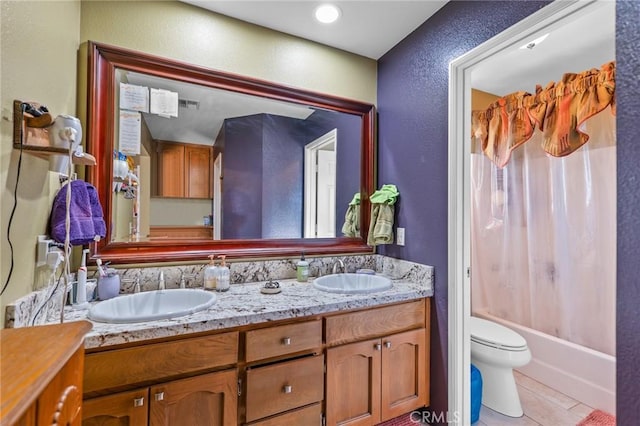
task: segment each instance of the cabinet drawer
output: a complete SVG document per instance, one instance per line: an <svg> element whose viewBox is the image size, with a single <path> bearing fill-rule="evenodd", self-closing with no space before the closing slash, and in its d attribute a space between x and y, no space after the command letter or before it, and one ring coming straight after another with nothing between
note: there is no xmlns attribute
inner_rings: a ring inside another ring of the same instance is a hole
<svg viewBox="0 0 640 426"><path fill-rule="evenodd" d="M326 317L326 343L330 346L384 335L416 328L421 328L425 326L426 310L425 299L412 302L378 308Z"/></svg>
<svg viewBox="0 0 640 426"><path fill-rule="evenodd" d="M322 423L322 412L320 403L315 403L315 404L292 411L260 421L250 424L250 426L320 426Z"/></svg>
<svg viewBox="0 0 640 426"><path fill-rule="evenodd" d="M273 327L263 329L248 331L246 334L246 361L250 362L254 361L302 351L322 347L322 324L320 320L307 322Z"/></svg>
<svg viewBox="0 0 640 426"><path fill-rule="evenodd" d="M237 363L238 351L238 332L230 332L221 334L192 338L96 353L87 354L85 359L84 392L89 393L99 390L121 387L125 385L140 383L168 378L172 376L184 374Z"/></svg>
<svg viewBox="0 0 640 426"><path fill-rule="evenodd" d="M319 355L248 370L247 375L246 421L249 422L295 408L321 401L324 393L324 355Z"/></svg>

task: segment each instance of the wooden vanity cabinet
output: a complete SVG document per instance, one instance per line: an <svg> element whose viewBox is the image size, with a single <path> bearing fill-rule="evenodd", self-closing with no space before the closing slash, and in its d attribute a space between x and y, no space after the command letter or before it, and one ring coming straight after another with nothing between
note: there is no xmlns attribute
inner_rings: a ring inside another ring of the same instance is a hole
<svg viewBox="0 0 640 426"><path fill-rule="evenodd" d="M187 198L206 198L211 199L213 195L212 178L212 147L204 145L157 141L156 157L157 167L156 185L157 196L164 197Z"/></svg>
<svg viewBox="0 0 640 426"><path fill-rule="evenodd" d="M98 352L88 354L85 371L85 400L83 404L83 426L112 425L154 426L159 425L179 426L186 425L237 426L238 377L236 364L238 360L238 332L229 332ZM129 391L108 392L125 387L133 387L137 384L148 384L152 384ZM94 395L109 393L106 397ZM172 377L181 377L173 380L166 380Z"/></svg>
<svg viewBox="0 0 640 426"><path fill-rule="evenodd" d="M248 364L245 369L246 385L244 420L246 424L265 426L274 425L317 426L322 423L322 414L321 403L324 398L324 356L322 352L322 321L318 319L303 322L247 331L245 335L245 360Z"/></svg>
<svg viewBox="0 0 640 426"><path fill-rule="evenodd" d="M427 329L429 308L424 300L414 302L327 317L326 326L327 345L336 345L327 349L326 394L326 415L327 425L374 425L424 406L428 404L428 362Z"/></svg>

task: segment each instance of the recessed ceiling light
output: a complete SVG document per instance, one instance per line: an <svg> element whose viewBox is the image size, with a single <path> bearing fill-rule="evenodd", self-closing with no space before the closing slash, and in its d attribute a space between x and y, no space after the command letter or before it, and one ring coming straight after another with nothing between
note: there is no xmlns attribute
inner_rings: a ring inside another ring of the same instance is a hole
<svg viewBox="0 0 640 426"><path fill-rule="evenodd" d="M330 4L325 4L318 7L315 11L315 15L316 19L322 23L332 23L336 21L340 17L341 11L337 6Z"/></svg>
<svg viewBox="0 0 640 426"><path fill-rule="evenodd" d="M548 37L550 33L547 33L542 36L528 42L524 45L519 48L520 49L527 49L531 50L535 47L541 43Z"/></svg>

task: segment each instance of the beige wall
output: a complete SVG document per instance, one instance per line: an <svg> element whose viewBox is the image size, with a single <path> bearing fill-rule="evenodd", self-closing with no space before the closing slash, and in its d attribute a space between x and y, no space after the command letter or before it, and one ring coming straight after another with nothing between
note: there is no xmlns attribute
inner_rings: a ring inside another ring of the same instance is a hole
<svg viewBox="0 0 640 426"><path fill-rule="evenodd" d="M215 14L193 6L174 1L145 2L141 1L13 1L1 0L1 105L2 109L0 157L1 199L1 286L5 283L10 267L9 245L5 237L14 197L18 156L18 150L11 149L12 124L3 117L11 117L13 99L38 101L48 106L52 113L77 115L84 123L86 92L86 41L90 40L147 52L203 66L287 85L376 104L377 65L375 61ZM11 231L15 262L11 281L1 299L0 320L3 325L5 305L41 286L47 280L42 270L35 267L35 236L45 233L52 200L58 187L57 174L48 173L48 161L24 153L17 197L18 203Z"/></svg>
<svg viewBox="0 0 640 426"><path fill-rule="evenodd" d="M12 148L12 123L6 119L12 119L12 105L14 99L36 101L46 105L53 114L76 114L76 53L79 43L80 13L80 3L75 1L6 1L1 2L1 100L2 116L1 125L0 162L1 204L0 231L1 287L6 283L11 263L10 248L6 238L9 219L15 196L17 205L11 228L11 239L14 251L14 267L9 284L1 298L0 321L4 325L4 313L6 304L28 293L46 282L46 268L35 268L35 242L38 234L45 234L52 199L59 186L57 173L48 173L49 162L27 153L23 154L17 196L14 192L19 154L19 150Z"/></svg>
<svg viewBox="0 0 640 426"><path fill-rule="evenodd" d="M210 12L194 6L174 1L142 2L82 1L81 42L92 41L115 45L175 59L206 67L253 77L286 85L363 101L375 104L376 98L377 65L376 61L270 30Z"/></svg>

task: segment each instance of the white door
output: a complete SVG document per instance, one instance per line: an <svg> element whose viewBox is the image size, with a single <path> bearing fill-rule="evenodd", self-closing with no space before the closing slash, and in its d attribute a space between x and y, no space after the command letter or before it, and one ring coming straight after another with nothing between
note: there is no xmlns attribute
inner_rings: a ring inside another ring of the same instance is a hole
<svg viewBox="0 0 640 426"><path fill-rule="evenodd" d="M336 154L334 150L329 151L321 150L317 152L317 207L316 214L317 226L316 237L320 238L325 237L335 237L335 210L336 160Z"/></svg>
<svg viewBox="0 0 640 426"><path fill-rule="evenodd" d="M304 175L304 238L310 238L335 237L336 216L335 218L336 166L337 138L337 128L314 140L305 146Z"/></svg>

